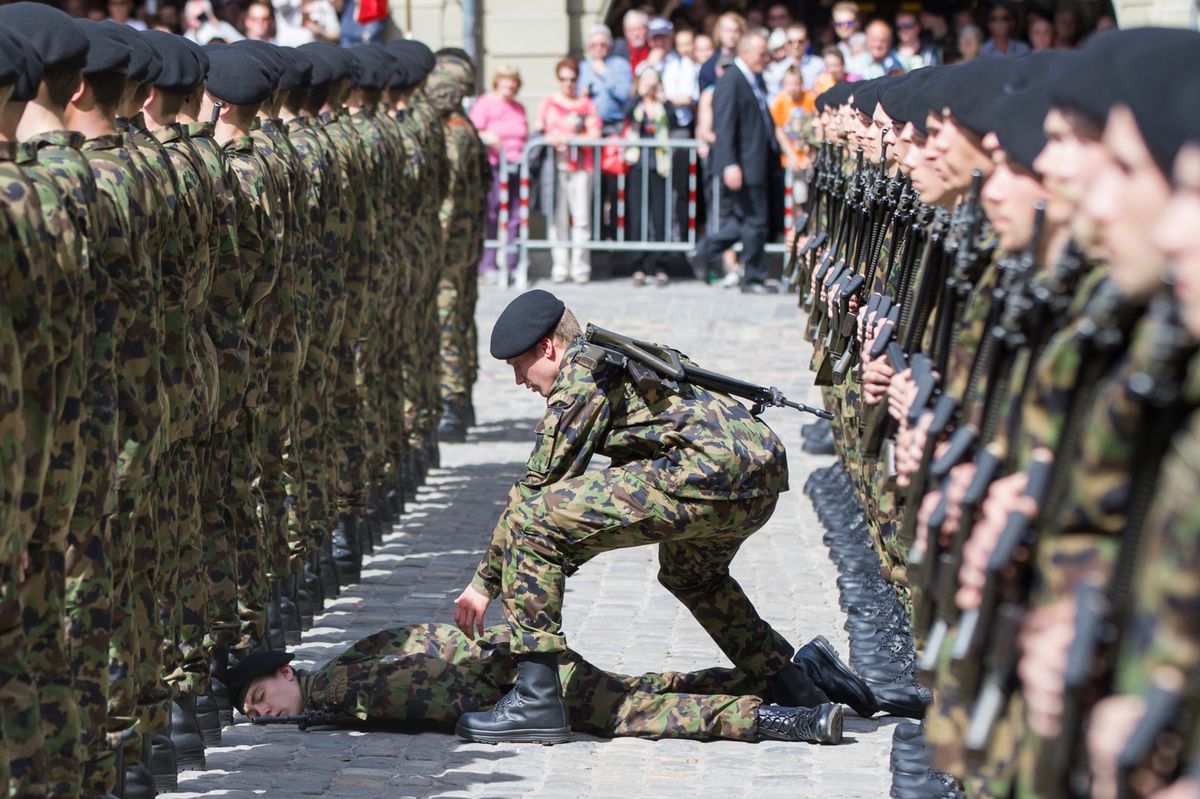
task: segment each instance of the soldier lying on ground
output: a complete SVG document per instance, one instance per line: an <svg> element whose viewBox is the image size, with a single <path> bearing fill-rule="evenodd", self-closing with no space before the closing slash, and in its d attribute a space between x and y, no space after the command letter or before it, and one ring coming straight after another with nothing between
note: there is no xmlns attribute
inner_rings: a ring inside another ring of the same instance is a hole
<svg viewBox="0 0 1200 799"><path fill-rule="evenodd" d="M450 624L431 623L387 629L361 640L341 655L311 672L290 667L294 655L277 651L252 654L230 671L230 687L235 706L251 718L320 714L320 723L399 722L450 730L462 714L494 705L512 688L517 676L517 657L511 650L511 632L505 624L489 627L473 641ZM810 709L765 704L766 682L733 669L712 668L690 673L671 672L629 676L606 672L569 649L559 661L558 671L572 729L601 737L624 736L658 738L801 741L837 744L842 739L842 706L826 703ZM821 637L805 647L830 647Z"/></svg>

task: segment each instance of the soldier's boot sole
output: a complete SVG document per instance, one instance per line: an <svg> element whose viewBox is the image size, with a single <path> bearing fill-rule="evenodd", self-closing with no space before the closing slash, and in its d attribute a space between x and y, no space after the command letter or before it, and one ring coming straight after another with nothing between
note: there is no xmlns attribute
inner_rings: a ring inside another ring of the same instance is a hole
<svg viewBox="0 0 1200 799"><path fill-rule="evenodd" d="M506 743L537 743L545 745L553 745L567 742L570 738L570 727L524 729L508 731L487 731L471 730L460 722L456 727L456 734L464 739L476 742L493 744Z"/></svg>

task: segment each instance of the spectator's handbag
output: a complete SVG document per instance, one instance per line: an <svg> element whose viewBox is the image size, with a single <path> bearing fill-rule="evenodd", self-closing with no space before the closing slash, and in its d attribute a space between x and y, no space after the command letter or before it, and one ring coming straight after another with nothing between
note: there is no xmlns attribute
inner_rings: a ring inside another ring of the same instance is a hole
<svg viewBox="0 0 1200 799"><path fill-rule="evenodd" d="M603 146L601 154L601 170L604 175L625 175L628 171L629 165L625 157L625 146L621 142L627 139L630 129L630 123L626 121L619 135L606 137L605 141L612 142Z"/></svg>

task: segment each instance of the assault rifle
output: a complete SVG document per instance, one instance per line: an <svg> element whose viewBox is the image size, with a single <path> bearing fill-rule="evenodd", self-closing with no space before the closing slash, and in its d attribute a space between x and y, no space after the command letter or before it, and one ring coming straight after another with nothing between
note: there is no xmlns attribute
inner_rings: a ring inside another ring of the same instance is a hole
<svg viewBox="0 0 1200 799"><path fill-rule="evenodd" d="M1041 797L1086 796L1087 774L1078 770L1063 771L1060 764L1081 762L1075 756L1080 746L1082 720L1086 717L1088 708L1111 690L1117 659L1133 608L1134 588L1146 519L1159 486L1159 468L1173 434L1186 414L1181 386L1195 346L1180 321L1178 306L1170 295L1160 294L1153 301L1148 313L1156 321L1151 346L1143 368L1130 378L1129 387L1141 406L1126 523L1121 539L1112 582L1107 593L1089 584L1081 584L1076 591L1076 636L1069 651L1064 677L1064 704L1061 733L1041 746L1034 777Z"/></svg>
<svg viewBox="0 0 1200 799"><path fill-rule="evenodd" d="M306 709L300 715L269 716L255 716L249 717L253 725L270 725L295 724L299 730L303 731L316 727L341 726L346 724L361 723L361 720L356 717L340 712L321 710L310 710Z"/></svg>
<svg viewBox="0 0 1200 799"><path fill-rule="evenodd" d="M826 419L832 419L835 415L826 410L788 400L778 388L761 386L701 368L685 360L677 350L629 337L588 324L583 337L586 341L603 349L609 362L628 369L636 381L644 374L647 368L660 378L689 383L717 392L750 400L753 404L751 413L757 417L769 406L788 407Z"/></svg>

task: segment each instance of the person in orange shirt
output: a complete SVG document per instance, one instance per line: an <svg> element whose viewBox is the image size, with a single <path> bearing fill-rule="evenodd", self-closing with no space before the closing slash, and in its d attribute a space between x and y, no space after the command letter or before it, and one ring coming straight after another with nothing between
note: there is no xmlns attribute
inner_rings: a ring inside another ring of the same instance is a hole
<svg viewBox="0 0 1200 799"><path fill-rule="evenodd" d="M780 147L782 165L796 173L803 169L807 161L806 143L803 134L809 114L803 107L804 93L802 75L795 66L788 68L783 75L781 91L772 103L770 109L771 116L775 125L775 135Z"/></svg>

